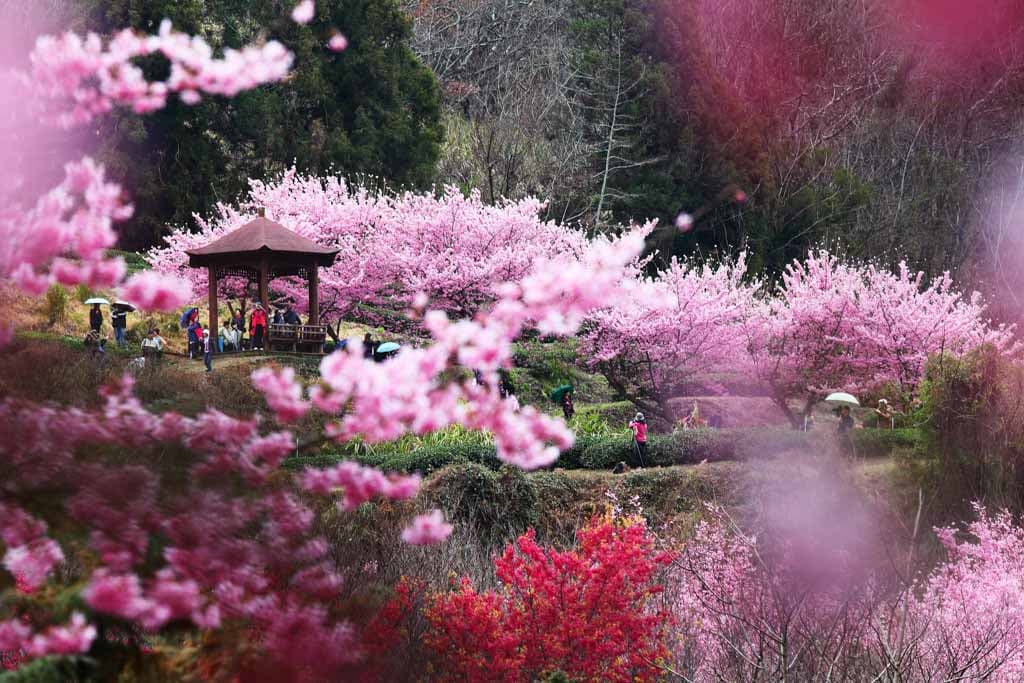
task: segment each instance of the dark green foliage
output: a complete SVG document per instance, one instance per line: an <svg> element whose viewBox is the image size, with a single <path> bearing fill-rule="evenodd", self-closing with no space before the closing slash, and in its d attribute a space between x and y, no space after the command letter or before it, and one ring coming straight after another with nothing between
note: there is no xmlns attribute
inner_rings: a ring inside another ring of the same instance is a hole
<svg viewBox="0 0 1024 683"><path fill-rule="evenodd" d="M851 439L857 455L863 457L879 457L889 455L898 450L904 451L916 449L921 444L921 433L918 429L904 428L891 430L867 429L856 429L851 432Z"/></svg>
<svg viewBox="0 0 1024 683"><path fill-rule="evenodd" d="M916 451L918 457L905 460L916 484L933 493L950 520L966 514L969 501L981 500L995 507L1003 506L1019 510L1024 503L1024 469L1020 464L1024 459L1024 369L1014 360L991 348L983 348L962 358L940 356L929 360L920 392L921 402L917 417L922 426L922 444Z"/></svg>
<svg viewBox="0 0 1024 683"><path fill-rule="evenodd" d="M536 490L527 476L520 470L506 466L497 472L475 463L453 465L442 470L424 485L421 495L427 505L444 509L447 518L455 524L470 526L487 542L502 543L514 537L536 523L538 498Z"/></svg>
<svg viewBox="0 0 1024 683"><path fill-rule="evenodd" d="M445 444L440 446L425 447L406 453L397 453L380 456L362 456L358 459L387 471L405 472L409 473L416 472L427 475L451 464L477 464L496 471L501 465L492 446L484 446L473 444Z"/></svg>
<svg viewBox="0 0 1024 683"><path fill-rule="evenodd" d="M86 674L91 668L83 658L63 657L45 657L30 662L13 671L0 671L0 683L68 683L78 681L90 681L94 679Z"/></svg>
<svg viewBox="0 0 1024 683"><path fill-rule="evenodd" d="M169 224L187 224L194 213L206 213L219 201L231 202L246 190L247 178L266 178L294 165L301 171L316 173L371 174L388 183L418 187L430 185L442 135L440 123L440 90L432 73L408 49L409 23L395 0L318 0L316 18L307 26L298 26L288 18L293 3L270 0L85 0L88 28L104 32L127 26L154 33L165 16L179 29L201 35L216 48L236 47L265 38L279 40L295 53L294 73L286 82L262 87L230 99L211 97L192 107L173 99L164 110L142 118L122 112L103 120L98 153L116 179L126 184L136 208L135 216L122 227L122 246L139 250L157 243ZM349 40L349 48L340 54L329 51L325 45L335 30L341 30ZM156 58L143 66L157 76L167 66Z"/></svg>
<svg viewBox="0 0 1024 683"><path fill-rule="evenodd" d="M802 432L785 428L712 429L683 431L649 436L645 466L667 466L779 456L792 451L819 452L830 448L834 441L829 434ZM453 464L472 464L496 471L501 465L492 447L475 444L446 445L423 447L408 453L357 456L357 460L390 471L429 474ZM562 453L554 467L569 469L611 470L621 461L634 468L642 466L630 435L621 433L615 434L578 436L574 446ZM852 437L856 455L860 457L878 457L888 455L898 449L914 449L919 443L919 432L913 429L885 430L855 430ZM298 467L305 465L326 466L338 462L343 457L331 454L289 459L287 466Z"/></svg>

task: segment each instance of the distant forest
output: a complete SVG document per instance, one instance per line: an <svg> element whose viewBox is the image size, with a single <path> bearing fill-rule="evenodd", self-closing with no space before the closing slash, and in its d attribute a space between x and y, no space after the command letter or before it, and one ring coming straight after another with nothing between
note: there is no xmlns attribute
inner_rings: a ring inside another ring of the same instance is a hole
<svg viewBox="0 0 1024 683"><path fill-rule="evenodd" d="M205 99L197 108L176 104L151 117L117 115L81 144L92 149L131 190L139 211L123 229L122 245L132 250L152 246L172 226L241 195L248 178L267 178L295 164L300 170L357 177L377 187L422 189L451 183L490 202L536 194L547 200L547 216L592 231L615 230L621 223L655 218L670 224L680 211L701 212L692 233L659 232L655 259L747 250L754 268L771 275L814 245L894 266L903 259L932 277L950 269L985 290L1004 308L1016 310L1024 253L1020 231L1024 213L1024 3L1011 0L971 3L942 0L404 0L318 0L317 18L307 27L286 19L291 2L280 0L45 0L46 16L32 19L28 36L61 25L106 32L125 24L153 32L164 17L224 48L265 36L280 39L297 53L297 67L291 80L229 100ZM337 55L322 47L336 27L350 38L350 49ZM0 2L7 21L18 21L24 2ZM735 202L730 187L741 188L747 200Z"/></svg>

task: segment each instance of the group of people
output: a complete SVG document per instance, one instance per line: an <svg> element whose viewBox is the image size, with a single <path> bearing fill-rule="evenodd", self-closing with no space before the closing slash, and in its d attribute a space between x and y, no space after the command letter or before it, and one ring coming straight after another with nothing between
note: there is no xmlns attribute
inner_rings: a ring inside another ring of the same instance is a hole
<svg viewBox="0 0 1024 683"><path fill-rule="evenodd" d="M111 314L111 326L113 330L116 343L118 347L123 348L127 347L127 315L128 311L126 308L115 305L112 309ZM89 317L90 331L99 336L101 333L104 320L100 304L93 304L89 312ZM96 344L97 349L100 344Z"/></svg>
<svg viewBox="0 0 1024 683"><path fill-rule="evenodd" d="M872 411L876 421L875 427L878 429L890 430L895 428L895 414L887 400L883 398L878 401L877 407ZM856 426L849 406L842 406L839 410L839 423L837 427L838 434L843 435L847 434ZM862 422L861 427L864 426Z"/></svg>
<svg viewBox="0 0 1024 683"><path fill-rule="evenodd" d="M301 319L291 306L276 309L270 319L261 302L256 302L247 322L243 309L232 309L231 317L220 322L217 339L211 339L209 329L204 329L200 321L199 309L194 308L189 311L185 325L188 337L189 358L196 358L202 355L208 371L212 369L212 352L217 352L250 350L265 351L269 325L276 324L301 325Z"/></svg>

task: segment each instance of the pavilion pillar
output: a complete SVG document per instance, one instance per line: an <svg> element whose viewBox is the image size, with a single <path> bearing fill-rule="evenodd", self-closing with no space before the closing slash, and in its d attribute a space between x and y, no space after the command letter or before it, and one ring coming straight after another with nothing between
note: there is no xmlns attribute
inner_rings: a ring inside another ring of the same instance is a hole
<svg viewBox="0 0 1024 683"><path fill-rule="evenodd" d="M309 293L309 312L307 324L312 325L319 325L319 308L318 285L318 267L314 262L309 271L308 281Z"/></svg>
<svg viewBox="0 0 1024 683"><path fill-rule="evenodd" d="M208 285L209 289L208 296L209 316L208 325L210 333L210 340L211 348L215 353L217 349L218 331L217 288L217 276L215 267L212 264L208 269Z"/></svg>
<svg viewBox="0 0 1024 683"><path fill-rule="evenodd" d="M266 258L260 260L259 271L259 281L258 285L259 291L259 298L264 310L267 314L269 321L269 264Z"/></svg>

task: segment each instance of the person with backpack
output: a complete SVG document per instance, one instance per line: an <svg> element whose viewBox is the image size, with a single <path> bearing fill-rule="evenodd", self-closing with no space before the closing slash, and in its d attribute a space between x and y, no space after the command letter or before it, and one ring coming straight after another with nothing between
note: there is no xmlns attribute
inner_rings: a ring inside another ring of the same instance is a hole
<svg viewBox="0 0 1024 683"><path fill-rule="evenodd" d="M261 303L256 303L250 319L250 332L252 339L252 346L253 350L264 350L264 339L267 329L267 317Z"/></svg>
<svg viewBox="0 0 1024 683"><path fill-rule="evenodd" d="M645 417L642 412L637 412L634 419L628 424L633 433L633 439L635 447L640 459L641 466L645 466L645 460L647 453L647 425Z"/></svg>

